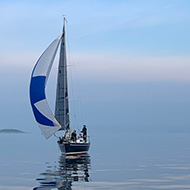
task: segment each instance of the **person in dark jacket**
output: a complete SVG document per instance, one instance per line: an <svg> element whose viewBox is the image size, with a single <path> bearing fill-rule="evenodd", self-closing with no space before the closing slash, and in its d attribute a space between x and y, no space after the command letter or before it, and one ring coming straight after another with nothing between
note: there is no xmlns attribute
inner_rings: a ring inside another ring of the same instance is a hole
<svg viewBox="0 0 190 190"><path fill-rule="evenodd" d="M76 134L76 130L74 130L71 135L71 141L72 139L75 143L76 141L77 135Z"/></svg>
<svg viewBox="0 0 190 190"><path fill-rule="evenodd" d="M86 125L83 125L83 128L81 132L83 133L83 138L86 143L87 139L87 130Z"/></svg>

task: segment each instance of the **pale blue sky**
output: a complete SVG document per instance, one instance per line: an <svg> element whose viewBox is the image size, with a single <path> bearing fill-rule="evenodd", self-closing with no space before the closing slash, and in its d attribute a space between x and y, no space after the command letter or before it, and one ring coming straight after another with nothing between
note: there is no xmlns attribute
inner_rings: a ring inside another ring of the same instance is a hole
<svg viewBox="0 0 190 190"><path fill-rule="evenodd" d="M81 99L83 108L82 119L90 125L100 124L125 126L129 128L136 128L149 126L148 131L152 126L155 131L158 126L165 127L169 130L182 128L187 129L190 123L189 117L190 105L190 57L189 53L190 49L190 0L138 0L130 1L126 0L108 1L85 1L74 0L66 1L22 1L16 0L14 1L0 1L0 79L1 92L0 97L1 128L18 128L27 131L40 131L32 128L35 124L30 107L28 97L28 86L32 69L36 61L45 48L61 33L62 25L62 15L65 14L68 20L67 29L68 59L70 65L76 65L72 71L72 77L76 94L72 99ZM54 103L54 87L56 68L54 66L47 90L51 108Z"/></svg>

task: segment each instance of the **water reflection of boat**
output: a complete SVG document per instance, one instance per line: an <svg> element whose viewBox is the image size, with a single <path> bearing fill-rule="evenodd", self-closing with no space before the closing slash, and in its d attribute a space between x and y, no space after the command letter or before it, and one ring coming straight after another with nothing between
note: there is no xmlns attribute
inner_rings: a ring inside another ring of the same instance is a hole
<svg viewBox="0 0 190 190"><path fill-rule="evenodd" d="M90 157L88 154L83 156L78 156L66 157L63 155L60 157L58 166L47 166L46 172L40 173L41 178L35 179L39 182L40 186L36 187L32 190L51 190L56 188L59 190L72 190L72 186L73 186L72 182L76 182L80 181L89 182L89 177L90 177L89 173L90 165Z"/></svg>

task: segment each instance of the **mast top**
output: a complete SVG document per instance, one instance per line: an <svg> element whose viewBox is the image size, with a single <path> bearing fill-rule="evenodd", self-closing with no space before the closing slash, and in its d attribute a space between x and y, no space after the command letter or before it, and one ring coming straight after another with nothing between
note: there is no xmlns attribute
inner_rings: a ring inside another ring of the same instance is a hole
<svg viewBox="0 0 190 190"><path fill-rule="evenodd" d="M63 30L65 27L65 23L68 22L65 16L67 15L62 15L63 17Z"/></svg>

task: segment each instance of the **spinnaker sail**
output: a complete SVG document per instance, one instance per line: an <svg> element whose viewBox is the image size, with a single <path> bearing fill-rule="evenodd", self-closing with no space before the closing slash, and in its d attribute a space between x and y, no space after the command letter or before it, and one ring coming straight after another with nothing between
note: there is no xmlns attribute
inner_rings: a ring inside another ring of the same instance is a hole
<svg viewBox="0 0 190 190"><path fill-rule="evenodd" d="M51 43L38 60L33 70L31 78L30 87L30 100L34 115L37 122L40 128L42 133L45 137L47 139L57 131L63 127L59 124L59 123L55 118L53 114L48 105L45 93L45 89L48 77L57 52L58 47L62 38L63 34L62 34Z"/></svg>

